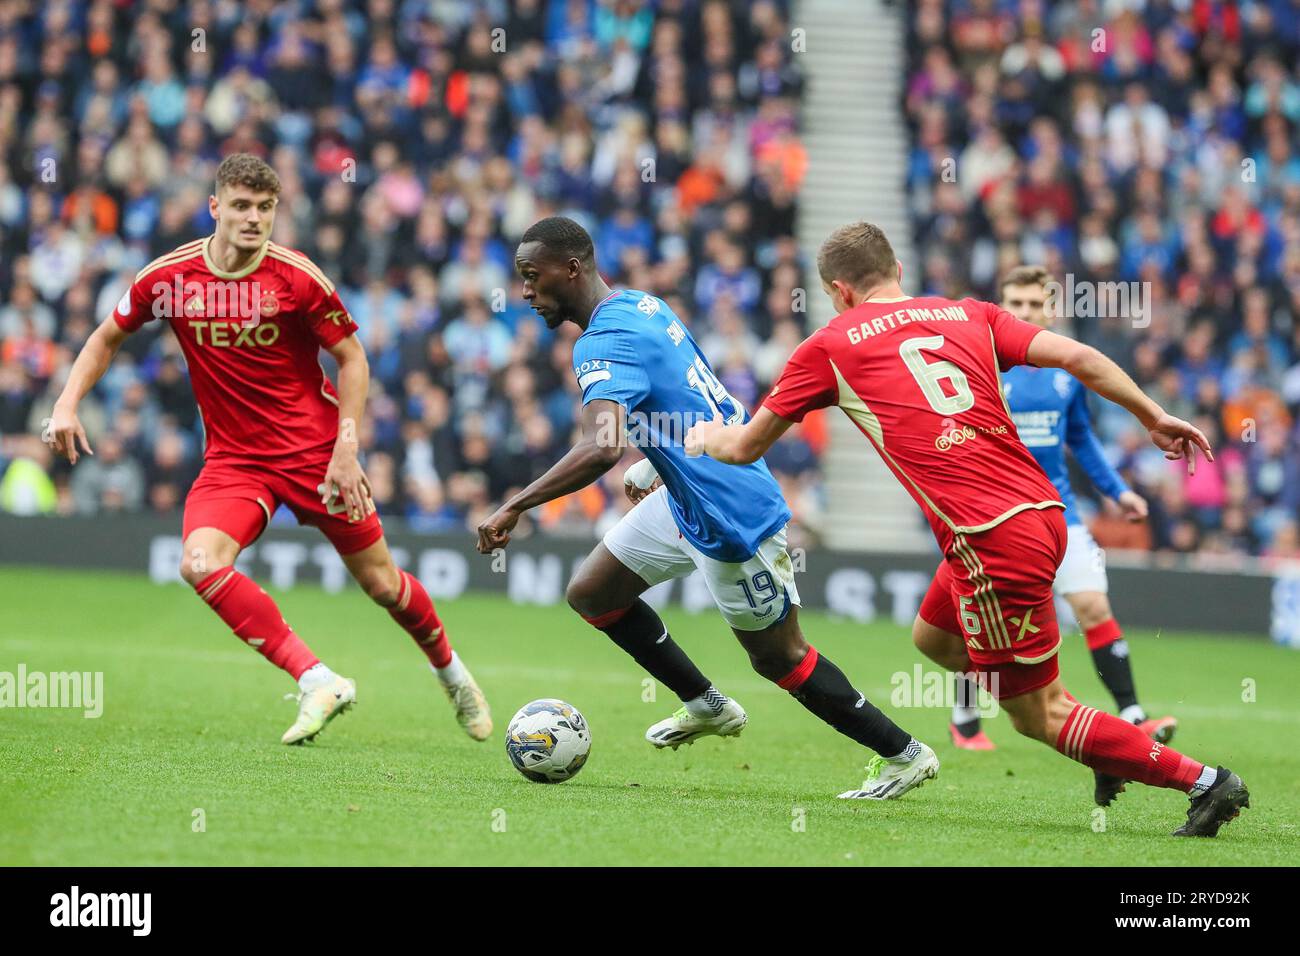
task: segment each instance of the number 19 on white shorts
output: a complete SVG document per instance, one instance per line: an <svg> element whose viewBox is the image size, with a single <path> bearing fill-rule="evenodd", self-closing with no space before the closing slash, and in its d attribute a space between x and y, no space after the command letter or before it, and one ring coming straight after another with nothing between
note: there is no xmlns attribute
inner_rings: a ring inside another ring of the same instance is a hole
<svg viewBox="0 0 1300 956"><path fill-rule="evenodd" d="M762 630L783 619L791 605L800 606L791 558L786 550L786 537L784 529L763 541L756 554L743 563L722 562L703 554L681 535L669 507L667 490L661 487L645 498L621 519L604 537L603 543L617 559L652 586L668 580L688 576L694 569L699 568L717 607L728 624L735 629L749 631Z"/></svg>

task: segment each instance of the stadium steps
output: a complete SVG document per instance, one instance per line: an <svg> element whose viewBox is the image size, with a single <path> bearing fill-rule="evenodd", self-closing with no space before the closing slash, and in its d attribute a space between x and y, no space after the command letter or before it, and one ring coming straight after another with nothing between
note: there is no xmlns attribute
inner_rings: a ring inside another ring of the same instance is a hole
<svg viewBox="0 0 1300 956"><path fill-rule="evenodd" d="M836 227L859 217L880 225L889 236L904 267L904 278L918 274L904 189L907 133L898 109L903 81L905 38L901 11L887 8L878 0L861 0L849 6L841 0L797 0L791 26L805 29L807 48L799 60L808 82L801 110L803 139L809 155L809 171L801 197L798 227L800 245L809 263L814 263L819 243ZM822 538L833 549L915 552L933 550L928 529L912 501L860 433L841 413L829 417L830 437L825 462L827 509ZM814 272L810 277L809 303L811 327L825 325L833 316L828 300L821 292Z"/></svg>

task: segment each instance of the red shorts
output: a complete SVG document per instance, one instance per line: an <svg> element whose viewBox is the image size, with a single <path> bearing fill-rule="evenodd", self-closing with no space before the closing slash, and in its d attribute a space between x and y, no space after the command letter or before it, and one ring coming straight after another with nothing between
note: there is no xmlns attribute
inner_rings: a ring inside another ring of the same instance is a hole
<svg viewBox="0 0 1300 956"><path fill-rule="evenodd" d="M931 625L964 638L972 664L995 698L1011 698L1049 684L1058 674L1056 655L1060 639L1053 598L1053 584L1065 551L1067 532L1061 508L1024 510L985 532L955 535L921 605L918 616Z"/></svg>
<svg viewBox="0 0 1300 956"><path fill-rule="evenodd" d="M322 484L330 461L328 455L320 458L305 458L271 464L247 459L220 458L206 461L186 500L183 523L183 535L186 539L194 529L213 526L236 539L245 548L259 537L279 505L284 504L294 513L299 523L317 526L334 545L340 555L358 552L379 540L383 533L377 512L355 521L349 520L341 498L332 498L328 505L322 502Z"/></svg>

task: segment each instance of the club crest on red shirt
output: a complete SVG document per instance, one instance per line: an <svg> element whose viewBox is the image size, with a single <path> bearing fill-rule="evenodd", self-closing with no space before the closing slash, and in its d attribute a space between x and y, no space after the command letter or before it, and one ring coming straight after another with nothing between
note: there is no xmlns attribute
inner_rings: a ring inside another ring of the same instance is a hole
<svg viewBox="0 0 1300 956"><path fill-rule="evenodd" d="M265 317L270 317L275 315L279 312L281 307L273 289L262 293L259 305L260 314Z"/></svg>

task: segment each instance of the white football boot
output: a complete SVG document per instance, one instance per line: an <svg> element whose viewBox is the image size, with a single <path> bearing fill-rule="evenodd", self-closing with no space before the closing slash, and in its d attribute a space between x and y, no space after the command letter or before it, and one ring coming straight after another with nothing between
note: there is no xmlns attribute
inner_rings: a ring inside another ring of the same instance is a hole
<svg viewBox="0 0 1300 956"><path fill-rule="evenodd" d="M444 683L443 687L453 707L459 725L473 740L484 741L492 734L493 724L489 707L484 695L471 675L465 669L462 680L457 683Z"/></svg>
<svg viewBox="0 0 1300 956"><path fill-rule="evenodd" d="M701 717L692 716L684 705L671 716L652 725L646 732L646 740L657 748L670 747L675 750L683 744L691 744L700 737L712 735L733 737L739 735L747 722L747 714L735 700L728 699L717 716Z"/></svg>
<svg viewBox="0 0 1300 956"><path fill-rule="evenodd" d="M297 720L282 736L282 744L300 744L314 739L332 719L348 710L356 702L356 686L353 680L337 676L333 681L300 693L297 697L299 708Z"/></svg>
<svg viewBox="0 0 1300 956"><path fill-rule="evenodd" d="M932 749L917 740L921 752L908 763L895 763L879 755L873 757L867 766L867 775L861 789L848 791L837 795L841 799L866 799L877 800L896 799L911 790L922 785L926 780L938 777L939 761Z"/></svg>

